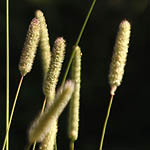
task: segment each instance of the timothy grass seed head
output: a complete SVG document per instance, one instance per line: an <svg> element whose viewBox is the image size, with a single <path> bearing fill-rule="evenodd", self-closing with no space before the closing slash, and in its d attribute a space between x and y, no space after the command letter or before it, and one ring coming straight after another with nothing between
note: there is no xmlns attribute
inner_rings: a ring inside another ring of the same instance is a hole
<svg viewBox="0 0 150 150"><path fill-rule="evenodd" d="M22 52L20 59L19 65L19 69L22 76L24 76L31 71L32 67L36 52L39 40L40 34L40 23L38 19L37 18L33 18L29 26L29 27L26 38Z"/></svg>
<svg viewBox="0 0 150 150"><path fill-rule="evenodd" d="M120 86L123 76L124 72L124 68L126 63L127 55L128 51L129 43L131 28L130 24L127 20L123 20L120 24L119 29L117 36L116 41L114 48L113 56L112 57L112 61L110 65L109 79L109 83L111 88L111 95L115 95L114 94L118 86Z"/></svg>
<svg viewBox="0 0 150 150"><path fill-rule="evenodd" d="M75 85L74 91L72 97L70 101L69 112L69 121L68 134L70 139L74 141L77 140L78 136L79 124L79 113L80 101L79 103L80 97L80 92L81 76L81 50L79 46L76 46L75 49L75 55L73 59L71 71L71 79L74 81Z"/></svg>
<svg viewBox="0 0 150 150"><path fill-rule="evenodd" d="M59 76L61 69L64 58L65 48L66 47L65 40L64 41L63 37L60 37L56 39L53 47L52 56L50 66L46 77L43 84L43 90L46 97L50 100L54 99L55 95L56 86L58 81Z"/></svg>
<svg viewBox="0 0 150 150"><path fill-rule="evenodd" d="M46 22L46 20L42 11L41 10L37 10L35 13L36 18L39 19L40 23L40 41L41 57L42 63L43 73L44 77L45 77L48 71L48 70L50 63L51 55L50 48L49 37L48 30Z"/></svg>

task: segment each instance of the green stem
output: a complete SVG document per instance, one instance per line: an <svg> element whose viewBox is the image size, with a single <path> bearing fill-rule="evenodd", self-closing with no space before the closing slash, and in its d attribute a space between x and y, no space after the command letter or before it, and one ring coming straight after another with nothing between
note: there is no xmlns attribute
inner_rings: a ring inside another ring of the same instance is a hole
<svg viewBox="0 0 150 150"><path fill-rule="evenodd" d="M6 0L6 133L8 129L9 119L9 0ZM10 149L9 148L9 133L7 137L6 150Z"/></svg>
<svg viewBox="0 0 150 150"><path fill-rule="evenodd" d="M74 141L70 140L70 150L74 150Z"/></svg>
<svg viewBox="0 0 150 150"><path fill-rule="evenodd" d="M92 4L87 15L82 27L77 39L77 40L74 47L77 46L79 43L85 29L87 23L91 14L96 2L96 0L93 0ZM66 80L70 67L75 54L75 48L73 48L73 50L69 61L64 75L61 86L64 86L64 84Z"/></svg>
<svg viewBox="0 0 150 150"><path fill-rule="evenodd" d="M36 140L33 145L33 149L31 150L35 150L36 144Z"/></svg>
<svg viewBox="0 0 150 150"><path fill-rule="evenodd" d="M42 107L41 114L44 112L46 104L46 100L47 101L45 97Z"/></svg>
<svg viewBox="0 0 150 150"><path fill-rule="evenodd" d="M2 150L4 150L7 142L7 138L9 133L9 131L11 124L14 112L16 104L18 97L20 89L22 84L23 79L23 75L20 80L16 94L15 98L12 109L10 117L8 126L5 137Z"/></svg>
<svg viewBox="0 0 150 150"><path fill-rule="evenodd" d="M83 25L80 32L76 42L75 45L76 47L79 43L81 38L87 23L91 14L96 2L96 0L93 0L92 4L86 17Z"/></svg>
<svg viewBox="0 0 150 150"><path fill-rule="evenodd" d="M100 143L100 147L99 150L102 150L104 138L107 125L109 117L112 104L113 99L113 95L111 95L111 96L108 108L107 113L104 124L102 134Z"/></svg>

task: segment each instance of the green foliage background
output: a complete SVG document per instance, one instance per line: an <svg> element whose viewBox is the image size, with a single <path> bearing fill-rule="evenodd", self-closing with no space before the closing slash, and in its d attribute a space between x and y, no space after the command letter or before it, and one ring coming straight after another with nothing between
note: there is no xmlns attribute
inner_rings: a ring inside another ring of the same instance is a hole
<svg viewBox="0 0 150 150"><path fill-rule="evenodd" d="M149 77L148 73L149 69L149 57L148 52L150 48L150 5L149 0L98 0L80 43L82 50L82 80L81 99L80 122L80 129L79 138L76 144L76 150L84 149L89 150L98 149L102 128L106 113L109 100L109 95L108 74L114 42L120 21L125 18L131 22L132 28L132 33L129 51L128 60L122 85L118 89L114 101L104 143L104 150L146 150L150 149L150 121L149 116L150 112L149 105ZM10 108L12 105L20 76L18 69L18 65L20 54L22 49L29 23L33 17L36 9L41 9L44 13L47 20L50 36L51 48L56 37L63 36L67 42L67 49L66 56L60 80L61 81L63 74L72 50L72 47L75 42L92 1L88 0L65 0L61 1L57 0L23 0L21 1L15 0L10 2L10 92ZM27 141L27 130L31 122L40 110L44 97L42 93L42 77L40 65L39 53L38 53L31 73L26 76L22 86L21 92L18 101L10 133L11 143L10 149L15 150L23 149ZM5 128L5 71L6 52L5 23L6 19L5 6L5 1L0 0L0 5L0 146L2 144ZM65 110L60 119L58 138L58 150L68 149L67 126L67 117L68 109Z"/></svg>

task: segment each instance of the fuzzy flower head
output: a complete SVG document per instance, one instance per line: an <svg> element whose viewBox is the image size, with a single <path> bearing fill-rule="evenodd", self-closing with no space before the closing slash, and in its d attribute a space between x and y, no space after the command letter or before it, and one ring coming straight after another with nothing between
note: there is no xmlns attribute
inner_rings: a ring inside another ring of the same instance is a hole
<svg viewBox="0 0 150 150"><path fill-rule="evenodd" d="M129 43L131 28L130 24L127 20L123 20L120 24L119 29L117 36L116 41L114 48L114 52L112 57L112 61L110 65L109 79L109 83L111 88L111 95L115 95L114 94L118 86L120 86L123 76L124 72L124 68L126 63L127 55L128 51Z"/></svg>
<svg viewBox="0 0 150 150"><path fill-rule="evenodd" d="M46 136L52 128L56 126L55 124L58 119L60 115L61 114L68 103L72 95L74 88L74 83L71 81L66 81L65 85L64 87L60 87L53 102L53 103L46 108L45 112L44 112L38 116L31 126L29 130L28 135L29 143L31 144L35 141L39 142L43 141ZM53 129L56 130L58 129Z"/></svg>
<svg viewBox="0 0 150 150"><path fill-rule="evenodd" d="M72 63L71 74L71 79L74 81L75 85L74 91L72 97L70 101L70 104L69 109L70 107L69 114L69 121L68 134L70 139L74 141L77 140L78 136L79 124L79 114L80 100L79 102L80 98L80 92L81 76L81 50L79 46L76 46L75 49L75 55Z"/></svg>
<svg viewBox="0 0 150 150"><path fill-rule="evenodd" d="M51 61L48 72L43 84L43 91L45 95L48 99L49 100L53 100L55 96L56 87L60 73L62 67L63 59L64 61L65 46L66 48L65 39L64 41L63 37L58 37L55 41L53 48ZM49 104L49 101L48 102Z"/></svg>
<svg viewBox="0 0 150 150"><path fill-rule="evenodd" d="M57 125L57 121L58 120L54 121L52 127L50 129L49 133L45 136L44 140L40 143L40 147L38 148L41 150L54 150L54 147L57 134L58 129Z"/></svg>
<svg viewBox="0 0 150 150"><path fill-rule="evenodd" d="M32 67L36 52L40 36L40 23L38 19L34 18L33 18L29 26L29 27L26 38L22 52L19 64L19 69L22 76L24 76L31 71Z"/></svg>
<svg viewBox="0 0 150 150"><path fill-rule="evenodd" d="M51 56L50 49L49 37L48 30L46 22L46 20L42 11L41 10L37 10L35 13L35 16L38 20L39 18L40 24L40 41L41 57L42 63L43 73L44 77L45 77L48 71L48 70L50 63Z"/></svg>

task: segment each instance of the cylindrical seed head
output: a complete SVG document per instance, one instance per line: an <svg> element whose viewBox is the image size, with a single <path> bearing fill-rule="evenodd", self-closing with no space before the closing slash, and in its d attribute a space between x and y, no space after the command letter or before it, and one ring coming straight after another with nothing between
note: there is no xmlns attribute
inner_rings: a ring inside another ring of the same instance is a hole
<svg viewBox="0 0 150 150"><path fill-rule="evenodd" d="M71 74L71 79L74 81L75 85L74 91L72 97L70 101L69 112L69 121L68 134L70 139L74 141L77 140L78 136L79 124L79 113L80 101L79 103L80 96L80 92L81 76L81 50L79 46L76 46L75 49L75 55L72 63Z"/></svg>
<svg viewBox="0 0 150 150"><path fill-rule="evenodd" d="M126 63L126 61L128 50L130 35L131 28L130 24L127 20L123 20L120 24L119 29L117 36L116 41L114 48L114 52L112 57L112 61L110 65L109 79L109 83L111 88L111 95L115 95L114 94L118 86L120 86L123 76L124 72L124 68Z"/></svg>
<svg viewBox="0 0 150 150"><path fill-rule="evenodd" d="M52 126L52 127L48 133L45 137L43 141L41 143L39 149L42 150L54 150L54 147L57 134L58 129L57 124L57 120L56 122L55 120Z"/></svg>
<svg viewBox="0 0 150 150"><path fill-rule="evenodd" d="M41 57L42 63L43 73L44 77L45 77L48 71L48 70L50 63L51 56L50 49L49 37L48 30L45 18L42 11L41 10L37 10L35 13L36 18L39 19L40 23L40 41Z"/></svg>
<svg viewBox="0 0 150 150"><path fill-rule="evenodd" d="M40 34L40 23L38 19L34 18L33 19L30 24L29 27L26 38L22 52L20 59L19 65L19 69L22 76L24 76L31 71L32 67L36 52L39 40Z"/></svg>
<svg viewBox="0 0 150 150"><path fill-rule="evenodd" d="M44 112L38 116L31 126L29 130L28 135L29 143L31 144L35 141L39 142L43 141L46 136L49 132L50 130L53 126L54 122L55 122L59 119L58 118L66 106L70 99L72 95L74 88L74 83L71 81L67 81L64 87L61 87L58 91L56 95L55 99L51 105L48 105L50 106L46 108L45 112Z"/></svg>
<svg viewBox="0 0 150 150"><path fill-rule="evenodd" d="M52 55L50 66L47 74L43 84L43 91L45 95L48 99L49 100L48 102L49 104L49 101L54 99L55 95L56 86L58 81L59 76L61 69L64 58L65 48L66 46L65 41L62 37L58 37L60 38L57 38L54 44Z"/></svg>

